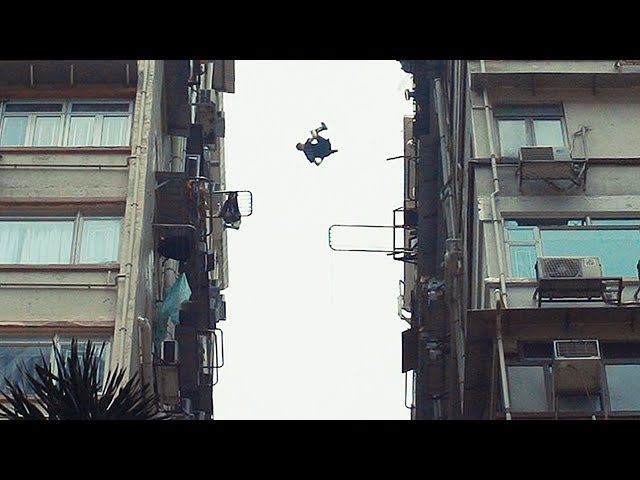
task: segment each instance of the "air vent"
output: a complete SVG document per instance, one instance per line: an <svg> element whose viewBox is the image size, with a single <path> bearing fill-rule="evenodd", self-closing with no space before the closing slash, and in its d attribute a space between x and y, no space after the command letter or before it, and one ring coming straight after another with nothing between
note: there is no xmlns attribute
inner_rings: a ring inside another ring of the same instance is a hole
<svg viewBox="0 0 640 480"><path fill-rule="evenodd" d="M538 277L542 279L549 278L590 278L602 276L602 269L599 257L539 257L536 266Z"/></svg>
<svg viewBox="0 0 640 480"><path fill-rule="evenodd" d="M526 162L553 161L570 160L570 156L567 148L563 146L525 146L520 148L519 155L521 161Z"/></svg>
<svg viewBox="0 0 640 480"><path fill-rule="evenodd" d="M594 359L599 359L600 355L599 342L596 340L556 340L554 343L554 355L556 360Z"/></svg>

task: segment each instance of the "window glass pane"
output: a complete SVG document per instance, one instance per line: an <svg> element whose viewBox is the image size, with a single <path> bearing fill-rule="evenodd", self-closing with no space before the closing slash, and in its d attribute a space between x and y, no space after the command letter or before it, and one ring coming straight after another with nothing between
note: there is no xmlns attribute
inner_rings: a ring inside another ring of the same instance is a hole
<svg viewBox="0 0 640 480"><path fill-rule="evenodd" d="M543 146L561 146L565 145L562 129L562 124L560 120L534 120L533 122L536 145Z"/></svg>
<svg viewBox="0 0 640 480"><path fill-rule="evenodd" d="M526 359L551 359L554 355L552 342L527 342L522 344L522 348L523 354Z"/></svg>
<svg viewBox="0 0 640 480"><path fill-rule="evenodd" d="M72 112L93 112L97 113L104 112L129 112L129 103L73 103L71 109Z"/></svg>
<svg viewBox="0 0 640 480"><path fill-rule="evenodd" d="M35 124L32 144L35 146L47 146L58 145L58 132L60 121L60 117L44 117L40 116L35 118Z"/></svg>
<svg viewBox="0 0 640 480"><path fill-rule="evenodd" d="M640 256L640 232L636 230L582 230L578 229L560 230L551 230L541 229L542 247L545 256L595 256L600 257L604 276L616 276L637 277L636 265Z"/></svg>
<svg viewBox="0 0 640 480"><path fill-rule="evenodd" d="M74 221L0 221L0 263L13 264L51 264L70 263Z"/></svg>
<svg viewBox="0 0 640 480"><path fill-rule="evenodd" d="M27 379L20 373L20 368L24 366L28 373L35 375L35 364L43 365L41 353L44 354L44 364L48 366L50 363L51 344L40 344L34 343L21 345L15 344L0 344L0 389L5 390L6 384L4 377L7 377L12 383L17 384L25 389L28 394L33 391L29 386Z"/></svg>
<svg viewBox="0 0 640 480"><path fill-rule="evenodd" d="M3 118L2 127L2 131L0 137L0 145L14 145L21 146L25 144L26 132L28 120L28 116L12 116Z"/></svg>
<svg viewBox="0 0 640 480"><path fill-rule="evenodd" d="M558 412L568 411L587 412L602 411L602 407L601 400L599 395L564 395L558 396Z"/></svg>
<svg viewBox="0 0 640 480"><path fill-rule="evenodd" d="M619 359L623 359L640 358L640 343L636 342L601 342L600 346L603 358L612 359L616 358Z"/></svg>
<svg viewBox="0 0 640 480"><path fill-rule="evenodd" d="M535 241L534 228L508 228L507 231L509 240L514 241Z"/></svg>
<svg viewBox="0 0 640 480"><path fill-rule="evenodd" d="M70 118L67 145L72 146L88 146L93 145L93 138L95 117L85 116L74 116Z"/></svg>
<svg viewBox="0 0 640 480"><path fill-rule="evenodd" d="M118 262L121 222L121 218L103 218L101 219L85 219L83 222L81 247L79 261L81 263L97 263Z"/></svg>
<svg viewBox="0 0 640 480"><path fill-rule="evenodd" d="M561 105L555 104L533 104L531 105L496 105L493 110L496 117L522 117L524 116L547 117L551 116L556 117L562 117L563 113Z"/></svg>
<svg viewBox="0 0 640 480"><path fill-rule="evenodd" d="M103 122L101 140L101 145L106 146L121 146L129 144L129 116L103 116Z"/></svg>
<svg viewBox="0 0 640 480"><path fill-rule="evenodd" d="M5 106L5 112L35 112L62 112L62 103L7 103Z"/></svg>
<svg viewBox="0 0 640 480"><path fill-rule="evenodd" d="M640 365L605 365L610 401L612 410L616 411L633 410L640 410Z"/></svg>
<svg viewBox="0 0 640 480"><path fill-rule="evenodd" d="M585 219L549 218L527 218L521 219L514 220L518 226L580 226L585 224Z"/></svg>
<svg viewBox="0 0 640 480"><path fill-rule="evenodd" d="M625 226L640 225L640 219L591 219L591 225L602 225Z"/></svg>
<svg viewBox="0 0 640 480"><path fill-rule="evenodd" d="M537 260L537 253L535 245L510 245L511 257L511 276L514 278L536 278L535 269L535 264Z"/></svg>
<svg viewBox="0 0 640 480"><path fill-rule="evenodd" d="M91 340L94 347L95 354L100 358L99 362L98 383L102 385L105 375L105 365L109 358L110 344L105 342L101 357L100 354L104 341L105 340ZM71 341L61 341L59 345L59 349L64 359L67 359L71 352ZM78 351L81 362L86 351L87 341L78 340Z"/></svg>
<svg viewBox="0 0 640 480"><path fill-rule="evenodd" d="M549 410L547 391L544 375L544 368L541 366L508 366L508 380L512 409L515 412L544 412Z"/></svg>
<svg viewBox="0 0 640 480"><path fill-rule="evenodd" d="M500 120L498 123L498 127L500 142L501 155L504 157L508 157L517 158L519 154L519 147L529 145L529 142L527 138L525 120Z"/></svg>

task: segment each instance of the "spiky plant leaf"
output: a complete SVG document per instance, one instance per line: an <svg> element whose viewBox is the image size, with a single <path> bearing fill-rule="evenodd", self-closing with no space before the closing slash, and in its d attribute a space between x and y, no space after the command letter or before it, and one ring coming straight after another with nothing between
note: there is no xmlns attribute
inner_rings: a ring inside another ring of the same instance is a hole
<svg viewBox="0 0 640 480"><path fill-rule="evenodd" d="M118 366L114 371L109 371L101 393L100 363L104 348L104 342L98 353L94 345L89 339L84 352L80 356L78 342L73 338L69 355L64 356L57 345L53 345L55 357L55 372L41 353L41 364L35 365L35 376L28 372L23 368L19 369L34 393L28 395L21 387L5 378L8 393L1 392L8 402L8 406L0 404L0 418L19 419L84 420L120 420L165 419L170 417L158 411L154 396L147 386L143 386L137 373L122 386L126 371Z"/></svg>

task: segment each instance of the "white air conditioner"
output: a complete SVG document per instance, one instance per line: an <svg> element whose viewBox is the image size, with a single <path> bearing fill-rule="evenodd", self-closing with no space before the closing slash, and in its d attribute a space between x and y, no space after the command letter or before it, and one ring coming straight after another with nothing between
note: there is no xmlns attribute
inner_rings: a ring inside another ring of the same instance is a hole
<svg viewBox="0 0 640 480"><path fill-rule="evenodd" d="M600 350L598 340L554 340L554 364L553 368L554 380L554 388L556 393L587 393L592 394L600 391L601 385L601 374L602 370Z"/></svg>
<svg viewBox="0 0 640 480"><path fill-rule="evenodd" d="M600 278L603 274L599 257L539 257L536 264L538 307L543 299L551 300L558 299L586 299L590 301L602 299L606 289L606 283Z"/></svg>
<svg viewBox="0 0 640 480"><path fill-rule="evenodd" d="M522 146L519 151L519 159L523 162L540 162L563 161L570 161L571 159L568 148L564 146Z"/></svg>
<svg viewBox="0 0 640 480"><path fill-rule="evenodd" d="M539 257L536 266L537 275L539 279L568 278L590 278L602 276L602 267L599 257Z"/></svg>

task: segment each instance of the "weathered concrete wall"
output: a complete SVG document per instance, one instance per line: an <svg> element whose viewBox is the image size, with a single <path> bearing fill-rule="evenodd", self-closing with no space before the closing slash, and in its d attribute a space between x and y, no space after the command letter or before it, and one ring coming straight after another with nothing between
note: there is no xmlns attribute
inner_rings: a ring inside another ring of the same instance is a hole
<svg viewBox="0 0 640 480"><path fill-rule="evenodd" d="M18 271L0 270L0 322L18 323L23 322L27 324L31 321L62 322L81 320L89 325L93 322L115 321L116 292L115 279L118 269L114 267L111 271L73 271L69 270L49 271L44 270ZM95 288L86 288L91 284ZM49 289L46 285L53 285Z"/></svg>
<svg viewBox="0 0 640 480"><path fill-rule="evenodd" d="M615 60L564 60L560 61L544 60L486 60L485 63L486 72L490 73L497 72L532 72L541 73L545 72L572 73L616 73ZM480 72L480 61L471 61L468 66L472 72Z"/></svg>
<svg viewBox="0 0 640 480"><path fill-rule="evenodd" d="M124 198L126 193L127 169L117 170L89 171L85 170L53 170L49 169L33 170L10 170L0 169L0 196L7 198L35 199L65 197L82 198L93 197Z"/></svg>
<svg viewBox="0 0 640 480"><path fill-rule="evenodd" d="M640 89L635 88L601 88L595 91L588 89L544 89L536 91L520 88L488 88L489 103L493 106L501 104L529 104L552 103L562 104L565 114L567 141L570 146L572 134L579 130L582 125L591 128L586 137L589 157L615 158L630 157L640 158L640 137L635 133L640 122ZM473 112L474 142L477 157L486 157L490 156L483 98L479 92L472 92ZM581 157L583 153L581 142L579 138L576 144L576 156ZM494 122L494 142L497 154L499 146L497 129Z"/></svg>
<svg viewBox="0 0 640 480"><path fill-rule="evenodd" d="M160 149L162 119L161 108L163 73L163 61L142 61L138 62L139 69L138 76L139 81L132 124L132 154L127 184L127 199L121 247L122 268L120 272L123 276L119 287L113 348L111 358L112 369L117 365L126 367L129 375L137 372L140 366L138 330L136 320L139 316L153 320L155 312L155 296L153 270L149 265L151 252L154 251L153 229L152 225L155 203L155 176L154 167L157 162L156 155L164 156Z"/></svg>
<svg viewBox="0 0 640 480"><path fill-rule="evenodd" d="M524 216L584 216L588 214L636 217L640 211L640 168L634 165L596 164L592 162L588 168L586 188L574 187L563 190L571 184L557 181L555 187L543 181L525 181L520 189L515 164L498 165L500 192L496 199L498 218ZM640 125L640 89L636 87L586 89L582 88L540 89L494 86L487 88L490 105L558 103L563 105L566 123L567 145L571 145L572 135L583 126L590 127L586 137L589 158L611 159L640 158L640 137L635 133ZM479 265L474 265L473 278L479 278L478 272L485 271L486 277L497 279L500 274L497 255L496 242L504 247L504 232L500 224L500 238L496 239L492 223L490 196L494 189L491 167L485 164L473 166L475 173L474 196L471 200L483 226L478 244L481 260ZM519 62L513 61L487 61L487 71L543 71L566 72L589 71L605 73L614 73L614 61ZM475 158L490 157L489 131L481 91L470 92L474 153ZM531 307L534 286L509 286L509 307ZM472 308L492 305L494 300L491 291L483 286L472 300ZM575 144L574 157L581 157L585 154L579 136ZM499 157L497 127L491 114L495 151ZM634 293L626 291L625 298Z"/></svg>

